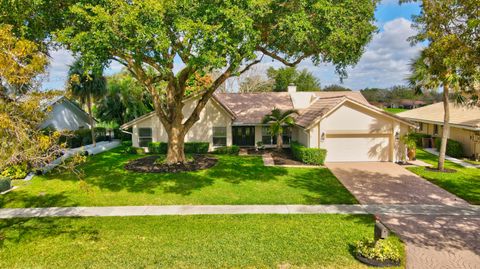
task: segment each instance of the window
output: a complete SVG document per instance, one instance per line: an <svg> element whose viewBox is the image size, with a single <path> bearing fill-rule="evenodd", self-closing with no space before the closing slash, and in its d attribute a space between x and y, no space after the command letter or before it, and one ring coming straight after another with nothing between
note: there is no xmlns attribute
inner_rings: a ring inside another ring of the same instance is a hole
<svg viewBox="0 0 480 269"><path fill-rule="evenodd" d="M434 133L434 135L438 135L438 125L434 125L433 135Z"/></svg>
<svg viewBox="0 0 480 269"><path fill-rule="evenodd" d="M151 141L152 143L152 128L139 128L139 146L142 147L148 147L148 145Z"/></svg>
<svg viewBox="0 0 480 269"><path fill-rule="evenodd" d="M213 127L213 146L226 146L227 142L227 132L226 127Z"/></svg>
<svg viewBox="0 0 480 269"><path fill-rule="evenodd" d="M276 136L272 136L270 132L270 128L268 126L264 126L263 128L262 126L262 141L264 145L275 145L277 144L277 140ZM291 132L290 128L286 127L284 127L283 130L282 138L283 144L290 144L291 138Z"/></svg>
<svg viewBox="0 0 480 269"><path fill-rule="evenodd" d="M275 137L271 136L270 129L268 126L264 126L263 128L262 126L262 143L265 145L269 145L276 144L276 140Z"/></svg>

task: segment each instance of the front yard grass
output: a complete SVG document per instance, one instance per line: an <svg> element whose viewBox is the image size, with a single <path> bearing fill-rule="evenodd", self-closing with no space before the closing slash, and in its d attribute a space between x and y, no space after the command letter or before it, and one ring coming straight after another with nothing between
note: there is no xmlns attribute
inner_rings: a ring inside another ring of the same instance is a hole
<svg viewBox="0 0 480 269"><path fill-rule="evenodd" d="M448 161L445 161L445 167L447 168L456 170L456 173L441 173L433 171L429 171L422 167L417 167L407 168L411 171L419 175L435 184L465 200L472 204L480 204L480 169L472 168L466 168ZM438 157L423 150L417 148L417 158L436 167L438 161Z"/></svg>
<svg viewBox="0 0 480 269"><path fill-rule="evenodd" d="M175 174L170 173L160 174L138 173L125 170L124 166L129 160L140 157L136 155L124 155L121 147L98 155L89 157L87 162L79 167L84 173L83 180L79 180L76 175L69 173L53 173L36 177L30 181L18 181L14 183L20 188L0 197L0 207L41 207L64 206L108 206L141 205L228 204L352 204L358 203L328 169L324 168L311 169L303 168L265 167L260 156L234 156L218 155L219 160L215 167L201 171Z"/></svg>
<svg viewBox="0 0 480 269"><path fill-rule="evenodd" d="M366 237L373 237L374 217L366 215L206 215L200 216L116 217L18 219L0 220L0 268L293 268L367 268L353 257L352 250L356 241ZM401 250L404 258L403 244L392 235L388 240L392 240Z"/></svg>

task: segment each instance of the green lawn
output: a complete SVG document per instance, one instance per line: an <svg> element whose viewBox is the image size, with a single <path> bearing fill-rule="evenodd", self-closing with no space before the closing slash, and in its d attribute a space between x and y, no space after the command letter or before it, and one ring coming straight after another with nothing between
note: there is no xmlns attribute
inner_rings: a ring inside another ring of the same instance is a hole
<svg viewBox="0 0 480 269"><path fill-rule="evenodd" d="M373 237L373 216L357 215L216 215L205 216L118 217L16 219L0 220L0 268L279 268L367 268L353 258L352 251L354 242L366 236ZM396 237L392 236L387 240L392 240L401 250L404 257L403 245Z"/></svg>
<svg viewBox="0 0 480 269"><path fill-rule="evenodd" d="M39 207L62 206L157 205L193 204L353 204L357 201L341 184L328 169L264 167L261 157L218 156L219 160L216 166L202 171L174 174L151 174L126 171L123 167L131 159L139 157L135 155L126 155L118 148L111 151L91 157L80 168L85 172L84 181L80 181L76 176L70 173L51 174L35 178L30 182L19 181L14 183L20 187L5 195L0 196L0 207Z"/></svg>
<svg viewBox="0 0 480 269"><path fill-rule="evenodd" d="M384 108L385 111L395 114L406 111L409 109L397 108Z"/></svg>
<svg viewBox="0 0 480 269"><path fill-rule="evenodd" d="M473 204L480 204L480 169L470 168L465 168L456 164L446 161L446 168L455 169L457 173L442 173L426 170L422 167L418 167L408 168L413 172L421 176L435 184ZM438 157L420 149L417 149L417 158L435 166L437 165Z"/></svg>

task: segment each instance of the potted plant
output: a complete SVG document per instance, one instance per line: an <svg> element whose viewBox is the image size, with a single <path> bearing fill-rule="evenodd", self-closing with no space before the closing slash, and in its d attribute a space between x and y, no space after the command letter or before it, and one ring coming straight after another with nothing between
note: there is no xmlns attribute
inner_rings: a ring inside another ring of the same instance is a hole
<svg viewBox="0 0 480 269"><path fill-rule="evenodd" d="M364 238L356 243L354 252L357 259L363 263L372 266L380 267L399 266L401 263L401 257L400 250L390 241L386 239L381 239L376 241L372 239Z"/></svg>
<svg viewBox="0 0 480 269"><path fill-rule="evenodd" d="M415 136L411 134L406 134L401 138L401 142L406 146L407 150L407 156L409 160L416 160L416 146L417 148L416 140Z"/></svg>

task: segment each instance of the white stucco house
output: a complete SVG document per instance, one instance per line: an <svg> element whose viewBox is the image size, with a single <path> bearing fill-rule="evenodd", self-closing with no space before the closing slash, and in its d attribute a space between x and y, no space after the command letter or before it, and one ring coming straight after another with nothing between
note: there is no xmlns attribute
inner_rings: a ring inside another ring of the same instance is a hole
<svg viewBox="0 0 480 269"><path fill-rule="evenodd" d="M41 124L39 128L42 129L49 128L60 131L74 131L80 129L90 129L90 125L89 116L87 112L86 112L76 104L64 96L57 96L50 99L46 99L42 101L40 105L42 106L43 110L47 112L47 119Z"/></svg>
<svg viewBox="0 0 480 269"><path fill-rule="evenodd" d="M400 137L415 126L408 121L370 105L360 92L324 92L297 92L295 86L289 86L288 92L248 93L217 93L211 98L202 112L199 120L186 135L185 142L209 142L211 150L220 146L237 145L243 147L254 147L259 140L268 146L273 146L277 140L268 133L268 126L261 123L263 117L275 107L281 109L295 109L299 111L295 126L284 133L284 140L286 145L291 141L297 141L310 148L322 148L327 150L326 162L342 162L375 161L395 162L401 160L404 153L404 147L400 145ZM149 142L168 142L167 134L156 114L152 112L136 119L121 126L124 130L132 128L132 144L137 147L147 147ZM183 113L186 119L190 114L198 100L193 98L186 101Z"/></svg>

